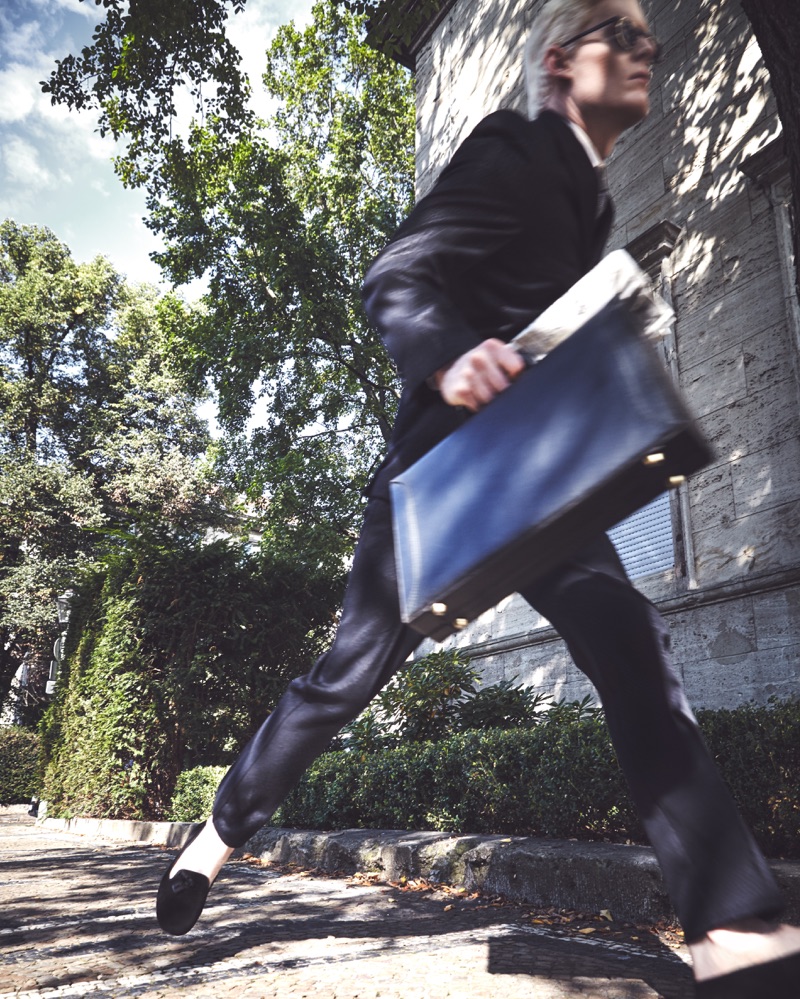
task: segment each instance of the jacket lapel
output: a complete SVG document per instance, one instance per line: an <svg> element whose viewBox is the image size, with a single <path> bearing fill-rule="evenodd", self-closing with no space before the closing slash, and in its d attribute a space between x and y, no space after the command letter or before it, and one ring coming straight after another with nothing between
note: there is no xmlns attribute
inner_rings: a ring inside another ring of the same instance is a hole
<svg viewBox="0 0 800 999"><path fill-rule="evenodd" d="M551 135L570 181L570 188L580 222L583 248L585 252L584 266L588 269L598 261L609 232L613 216L613 208L610 198L601 216L597 218L598 183L595 171L585 151L567 123L555 112L544 110L537 119Z"/></svg>

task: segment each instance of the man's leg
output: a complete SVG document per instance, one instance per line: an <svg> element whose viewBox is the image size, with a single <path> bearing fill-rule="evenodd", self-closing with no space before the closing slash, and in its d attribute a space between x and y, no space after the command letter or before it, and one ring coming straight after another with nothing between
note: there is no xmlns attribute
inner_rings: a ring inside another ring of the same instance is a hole
<svg viewBox="0 0 800 999"><path fill-rule="evenodd" d="M771 917L782 908L781 897L765 861L744 824L706 748L669 657L669 635L657 609L630 584L611 542L604 536L534 586L521 590L523 597L545 616L563 637L576 664L595 685L602 701L612 740L636 806L658 858L675 908L689 941L702 937L708 930L753 916Z"/></svg>
<svg viewBox="0 0 800 999"><path fill-rule="evenodd" d="M389 502L378 498L369 501L344 600L342 614L333 645L307 674L292 681L276 707L243 750L218 789L213 811L213 824L223 842L232 847L240 846L268 820L313 760L323 751L337 732L360 713L421 641L421 636L400 622Z"/></svg>

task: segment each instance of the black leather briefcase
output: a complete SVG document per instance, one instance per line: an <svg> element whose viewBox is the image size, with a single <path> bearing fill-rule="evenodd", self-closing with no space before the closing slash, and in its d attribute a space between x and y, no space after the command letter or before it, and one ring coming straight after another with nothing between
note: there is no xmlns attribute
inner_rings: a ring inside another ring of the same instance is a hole
<svg viewBox="0 0 800 999"><path fill-rule="evenodd" d="M390 483L400 604L402 620L424 635L440 641L523 585L532 583L596 536L709 462L711 454L653 347L642 335L636 318L618 298L614 300L537 364L525 370L507 390Z"/></svg>

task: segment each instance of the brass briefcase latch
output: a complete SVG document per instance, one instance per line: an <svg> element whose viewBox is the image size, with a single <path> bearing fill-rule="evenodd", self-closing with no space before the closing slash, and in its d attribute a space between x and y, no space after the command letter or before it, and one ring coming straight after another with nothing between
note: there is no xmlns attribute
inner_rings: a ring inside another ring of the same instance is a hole
<svg viewBox="0 0 800 999"><path fill-rule="evenodd" d="M453 625L457 630L461 630L465 628L469 623L468 619L461 617L454 619Z"/></svg>
<svg viewBox="0 0 800 999"><path fill-rule="evenodd" d="M434 615L439 616L444 616L447 612L447 606L445 603L438 602L431 604L431 610Z"/></svg>
<svg viewBox="0 0 800 999"><path fill-rule="evenodd" d="M683 484L686 480L686 477L682 475L677 475L668 477L668 484L670 488L676 488Z"/></svg>
<svg viewBox="0 0 800 999"><path fill-rule="evenodd" d="M657 452L647 455L643 460L643 465L649 466L662 463L665 459L665 453Z"/></svg>

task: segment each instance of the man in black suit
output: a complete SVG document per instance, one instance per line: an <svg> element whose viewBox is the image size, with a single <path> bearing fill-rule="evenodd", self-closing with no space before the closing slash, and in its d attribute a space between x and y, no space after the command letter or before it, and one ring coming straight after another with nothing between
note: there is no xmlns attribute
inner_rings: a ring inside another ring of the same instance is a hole
<svg viewBox="0 0 800 999"><path fill-rule="evenodd" d="M334 644L307 675L296 679L224 779L217 794L212 821L166 873L159 894L159 920L171 932L185 932L199 915L209 885L227 856L266 822L309 764L337 732L369 703L421 640L399 617L387 482L506 388L524 366L508 341L599 261L613 215L601 182L604 163L620 133L647 115L649 78L658 49L636 0L550 0L533 28L527 56L532 122L510 111L495 112L479 124L370 269L364 285L365 306L399 368L404 389L389 452L368 490L370 498ZM708 755L668 655L669 638L657 610L632 587L610 541L604 536L541 581L519 591L563 636L576 663L594 683L602 700L615 748L697 960L706 995L734 993L710 991L727 971L800 948L788 927L776 933L738 934L769 940L767 949L733 957L708 935L717 929L775 915L782 904L773 879Z"/></svg>

